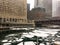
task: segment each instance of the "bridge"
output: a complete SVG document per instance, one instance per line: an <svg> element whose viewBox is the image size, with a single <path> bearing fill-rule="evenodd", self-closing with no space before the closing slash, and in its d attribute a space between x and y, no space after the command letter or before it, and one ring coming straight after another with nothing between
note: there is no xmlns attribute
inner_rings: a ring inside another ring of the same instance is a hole
<svg viewBox="0 0 60 45"><path fill-rule="evenodd" d="M60 18L58 17L53 17L53 18L41 20L39 21L35 21L35 23L36 27L40 27L45 26L43 27L53 26L57 26L58 28L58 25L60 29Z"/></svg>

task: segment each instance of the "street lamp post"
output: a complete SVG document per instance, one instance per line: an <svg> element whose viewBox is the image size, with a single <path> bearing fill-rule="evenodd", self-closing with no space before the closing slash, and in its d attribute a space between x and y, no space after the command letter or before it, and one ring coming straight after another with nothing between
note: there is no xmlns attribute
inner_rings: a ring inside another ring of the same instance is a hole
<svg viewBox="0 0 60 45"><path fill-rule="evenodd" d="M23 45L25 45L25 42L23 40Z"/></svg>
<svg viewBox="0 0 60 45"><path fill-rule="evenodd" d="M38 36L37 38L37 45L38 45Z"/></svg>

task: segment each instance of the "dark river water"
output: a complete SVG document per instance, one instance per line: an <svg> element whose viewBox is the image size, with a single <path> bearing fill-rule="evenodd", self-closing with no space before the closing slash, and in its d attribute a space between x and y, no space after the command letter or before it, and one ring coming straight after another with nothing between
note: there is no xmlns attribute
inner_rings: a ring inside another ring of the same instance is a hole
<svg viewBox="0 0 60 45"><path fill-rule="evenodd" d="M0 40L1 43L1 45L50 45L50 43L56 42L55 41L58 41L60 43L60 40L59 40L60 39L60 29L46 29L46 28L34 28L34 29L32 29L33 31L28 31L29 29L28 30L26 29L27 32L20 32L17 30L17 33L11 33L4 36L3 35L4 39ZM40 44L39 42L41 42ZM44 43L44 42L46 42ZM47 43L45 44L45 43ZM31 30L31 29L30 30ZM8 33L8 32L7 32Z"/></svg>

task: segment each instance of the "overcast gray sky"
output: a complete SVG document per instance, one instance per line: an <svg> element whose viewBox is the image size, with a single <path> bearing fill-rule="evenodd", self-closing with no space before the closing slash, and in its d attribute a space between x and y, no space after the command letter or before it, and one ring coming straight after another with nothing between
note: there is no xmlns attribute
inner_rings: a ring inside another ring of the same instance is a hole
<svg viewBox="0 0 60 45"><path fill-rule="evenodd" d="M34 8L34 0L27 0L27 3L30 3L30 7L31 9Z"/></svg>

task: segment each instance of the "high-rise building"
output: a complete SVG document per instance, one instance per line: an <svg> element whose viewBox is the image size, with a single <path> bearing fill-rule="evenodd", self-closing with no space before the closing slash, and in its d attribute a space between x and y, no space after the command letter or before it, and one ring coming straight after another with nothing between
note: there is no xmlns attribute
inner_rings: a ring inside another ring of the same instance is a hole
<svg viewBox="0 0 60 45"><path fill-rule="evenodd" d="M46 16L47 16L45 12L45 9L43 8L38 7L40 8L34 8L30 11L29 18L31 20L33 20L38 21L43 20L47 18Z"/></svg>
<svg viewBox="0 0 60 45"><path fill-rule="evenodd" d="M28 2L27 7L27 19L29 19L30 15L30 4Z"/></svg>
<svg viewBox="0 0 60 45"><path fill-rule="evenodd" d="M27 11L30 11L30 4L28 2L27 7Z"/></svg>
<svg viewBox="0 0 60 45"><path fill-rule="evenodd" d="M43 7L43 0L34 0L34 6L35 8L39 7Z"/></svg>
<svg viewBox="0 0 60 45"><path fill-rule="evenodd" d="M53 0L53 17L60 17L60 0Z"/></svg>
<svg viewBox="0 0 60 45"><path fill-rule="evenodd" d="M37 8L38 7L45 8L46 12L49 17L52 17L52 0L35 0L34 7Z"/></svg>
<svg viewBox="0 0 60 45"><path fill-rule="evenodd" d="M23 1L19 0L15 0L17 1L13 0L9 1L11 0L0 0L0 17L4 18L8 17L7 18L9 17L12 18L14 17L15 18L23 18L23 16L26 20L27 15L26 10L27 12L26 7L26 0L21 0Z"/></svg>
<svg viewBox="0 0 60 45"><path fill-rule="evenodd" d="M10 0L12 1L8 0L0 0L0 17L5 18L7 17L8 19L8 17L13 18L13 17L16 18L23 18L23 16L25 20L27 16L27 14L26 10L27 12L26 8L27 10L26 4L26 0Z"/></svg>
<svg viewBox="0 0 60 45"><path fill-rule="evenodd" d="M11 26L9 27L14 26L21 26L22 24L26 25L28 23L27 18L27 0L0 0L0 24L1 22L0 26ZM30 24L31 24L31 23L30 22Z"/></svg>

